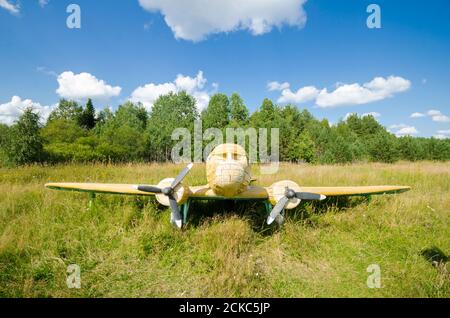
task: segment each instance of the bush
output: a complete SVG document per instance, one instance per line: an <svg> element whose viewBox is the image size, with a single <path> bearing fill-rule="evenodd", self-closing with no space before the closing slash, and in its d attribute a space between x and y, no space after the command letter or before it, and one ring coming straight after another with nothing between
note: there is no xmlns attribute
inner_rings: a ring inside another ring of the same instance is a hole
<svg viewBox="0 0 450 318"><path fill-rule="evenodd" d="M14 165L21 165L43 161L45 157L43 147L43 140L40 133L39 115L34 112L32 108L27 108L17 122L8 130L9 134L8 142L4 148L7 162Z"/></svg>

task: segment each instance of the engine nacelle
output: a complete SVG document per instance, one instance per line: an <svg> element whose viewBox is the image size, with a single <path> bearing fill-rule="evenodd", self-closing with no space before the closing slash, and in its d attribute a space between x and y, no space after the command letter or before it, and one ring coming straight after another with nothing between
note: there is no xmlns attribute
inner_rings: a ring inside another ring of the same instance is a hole
<svg viewBox="0 0 450 318"><path fill-rule="evenodd" d="M277 182L273 184L268 188L269 200L272 205L276 205L279 200L285 195L286 187L295 191L296 192L301 192L301 187L296 183L290 180L283 180ZM301 200L297 198L293 198L288 201L284 209L292 209L298 206Z"/></svg>
<svg viewBox="0 0 450 318"><path fill-rule="evenodd" d="M181 183L174 189L173 196L177 202L178 205L182 205L184 203L188 200L190 192L189 187L186 186ZM161 193L157 194L155 194L157 201L161 204L165 206L170 206L169 200L168 196L165 195ZM172 184L174 178L167 178L160 181L157 186L158 187L162 189L168 187Z"/></svg>

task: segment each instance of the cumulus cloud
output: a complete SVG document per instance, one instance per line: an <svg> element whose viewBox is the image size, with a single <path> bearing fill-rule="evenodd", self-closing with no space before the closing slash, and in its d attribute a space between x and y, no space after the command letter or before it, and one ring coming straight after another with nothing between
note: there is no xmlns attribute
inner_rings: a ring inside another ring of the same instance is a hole
<svg viewBox="0 0 450 318"><path fill-rule="evenodd" d="M160 96L172 92L176 93L177 92L184 91L193 96L196 101L197 107L200 110L204 109L208 104L210 99L210 93L204 88L207 80L203 75L203 71L199 71L195 77L186 76L179 74L173 82L161 83L160 84L150 83L135 89L132 93L130 99L133 102L141 102L147 109L151 109L154 103ZM213 85L213 89L216 89L217 84Z"/></svg>
<svg viewBox="0 0 450 318"><path fill-rule="evenodd" d="M410 117L411 118L418 118L425 117L425 114L419 112L415 112L411 114Z"/></svg>
<svg viewBox="0 0 450 318"><path fill-rule="evenodd" d="M119 95L122 89L121 87L117 86L114 87L107 84L102 80L97 79L96 77L86 72L75 74L69 71L67 71L60 74L57 79L59 86L55 93L64 98L80 100L89 98L96 99L107 99Z"/></svg>
<svg viewBox="0 0 450 318"><path fill-rule="evenodd" d="M325 108L337 107L347 105L356 105L365 104L385 99L391 97L397 93L403 92L409 89L411 85L410 81L401 77L395 76L390 76L386 78L376 77L371 81L363 84L355 83L351 84L337 83L336 87L333 91L329 92L327 88L319 89L313 86L306 86L301 88L294 92L290 89L289 83L269 82L268 87L269 91L277 90L281 91L281 95L278 99L278 103L301 103L313 100L318 107Z"/></svg>
<svg viewBox="0 0 450 318"><path fill-rule="evenodd" d="M396 130L394 133L397 137L417 135L420 132L413 126L411 126L403 124L395 124L397 125L392 125L388 128L391 130Z"/></svg>
<svg viewBox="0 0 450 318"><path fill-rule="evenodd" d="M282 83L280 83L276 81L272 81L267 84L267 89L270 91L275 91L279 90L281 91L290 87L290 84L286 82Z"/></svg>
<svg viewBox="0 0 450 318"><path fill-rule="evenodd" d="M441 111L437 110L429 110L427 113L427 115L431 117L433 121L438 122L450 122L450 117L447 116L441 113Z"/></svg>
<svg viewBox="0 0 450 318"><path fill-rule="evenodd" d="M360 85L359 83L349 84L339 84L335 91L329 92L326 88L321 90L316 101L316 105L322 108L335 107L347 105L356 105L365 104L385 99L392 96L396 93L403 92L409 89L411 85L410 81L401 77L393 76L389 76L388 78L378 77L375 78L371 81Z"/></svg>
<svg viewBox="0 0 450 318"><path fill-rule="evenodd" d="M446 114L445 116L441 111L434 109L430 109L432 110L429 110L425 113L416 112L410 115L411 118L419 118L427 116L431 118L432 120L436 122L440 122L444 123L446 122L450 122L450 116L449 118Z"/></svg>
<svg viewBox="0 0 450 318"><path fill-rule="evenodd" d="M139 4L146 10L152 12L160 12L164 17L166 23L171 29L177 39L181 39L195 41L201 41L211 34L241 30L248 30L254 35L260 35L269 32L275 27L280 28L284 25L300 27L304 26L306 22L306 14L302 7L307 0L248 0L244 1L238 0L192 0L188 1L182 0L139 0Z"/></svg>
<svg viewBox="0 0 450 318"><path fill-rule="evenodd" d="M55 106L43 106L39 103L34 102L29 99L22 100L19 96L13 96L10 101L0 105L0 123L11 125L21 116L23 112L26 108L31 107L41 115L41 119L46 120L51 112Z"/></svg>
<svg viewBox="0 0 450 318"><path fill-rule="evenodd" d="M18 14L20 11L20 6L17 4L13 4L7 0L0 0L0 8L2 8L8 11L13 14Z"/></svg>
<svg viewBox="0 0 450 318"><path fill-rule="evenodd" d="M307 86L299 89L295 92L292 92L289 88L283 89L281 92L281 96L277 99L278 103L293 103L298 104L306 102L313 100L318 96L319 92L319 90L313 86Z"/></svg>
<svg viewBox="0 0 450 318"><path fill-rule="evenodd" d="M445 139L450 138L450 130L438 130L436 135L434 135L435 138L440 139Z"/></svg>
<svg viewBox="0 0 450 318"><path fill-rule="evenodd" d="M367 116L371 116L375 118L381 117L381 114L377 112L367 112L369 113L364 113L360 116L364 117Z"/></svg>

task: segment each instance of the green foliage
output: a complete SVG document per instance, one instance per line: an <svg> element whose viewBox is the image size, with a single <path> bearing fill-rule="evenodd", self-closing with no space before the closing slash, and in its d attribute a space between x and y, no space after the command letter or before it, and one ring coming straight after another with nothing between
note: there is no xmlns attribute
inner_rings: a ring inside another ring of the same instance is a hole
<svg viewBox="0 0 450 318"><path fill-rule="evenodd" d="M218 128L220 129L225 127L229 124L230 120L230 103L228 98L225 94L219 93L212 96L209 103L207 108L202 112L201 116L203 123L203 129L214 128Z"/></svg>
<svg viewBox="0 0 450 318"><path fill-rule="evenodd" d="M87 135L86 130L80 127L74 120L70 120L59 118L48 122L46 126L42 129L41 134L46 144L53 143L71 143L75 142L79 138Z"/></svg>
<svg viewBox="0 0 450 318"><path fill-rule="evenodd" d="M397 140L398 145L398 149L400 158L411 161L416 161L421 160L426 158L425 149L421 143L420 139L409 136L404 136Z"/></svg>
<svg viewBox="0 0 450 318"><path fill-rule="evenodd" d="M49 162L60 162L71 161L80 162L99 161L116 162L157 161L161 162L171 160L172 147L181 140L172 140L172 135L176 128L187 129L183 136L194 137L194 121L199 119L195 99L184 91L160 96L149 113L141 104L125 103L113 111L107 107L96 115L92 101L88 100L84 109L76 102L62 99L42 129L37 122L34 127L29 117L27 125L33 126L32 133L37 135L36 143L29 141L34 139L28 135L17 131L26 123L17 124L12 127L0 124L0 165L11 164L20 164L45 160ZM332 126L327 119L317 120L307 109L300 109L294 105L278 106L266 97L258 109L249 116L249 112L242 99L236 92L229 97L224 94L215 94L211 99L207 108L202 112L203 130L210 128L218 128L225 134L225 128L253 128L257 131L261 128L267 129L267 144L269 155L273 154L270 141L273 128L279 128L280 160L290 162L326 163L331 164L359 162L381 162L392 163L398 160L433 160L444 161L450 159L450 139L442 140L433 138L397 137L391 134L372 116L359 116L354 114ZM32 144L29 151L24 149L28 143ZM203 146L207 145L209 140L203 140ZM39 145L44 145L43 152Z"/></svg>
<svg viewBox="0 0 450 318"><path fill-rule="evenodd" d="M6 145L8 140L9 132L9 128L8 126L4 124L0 124L0 148L4 145Z"/></svg>
<svg viewBox="0 0 450 318"><path fill-rule="evenodd" d="M144 134L147 124L147 113L142 105L135 105L131 102L127 102L119 107L115 114L102 123L98 133L99 142L98 151L100 157L115 161L136 161L143 157L145 152L145 138Z"/></svg>
<svg viewBox="0 0 450 318"><path fill-rule="evenodd" d="M89 130L94 128L96 124L95 109L92 103L92 99L88 99L86 106L83 110L79 116L78 121L79 125L84 128Z"/></svg>
<svg viewBox="0 0 450 318"><path fill-rule="evenodd" d="M233 93L230 99L231 101L230 105L231 105L230 113L230 117L232 124L232 125L237 127L242 126L246 124L249 118L249 114L248 110L239 94L235 93Z"/></svg>
<svg viewBox="0 0 450 318"><path fill-rule="evenodd" d="M373 135L379 132L384 130L383 126L371 115L359 117L357 114L352 114L347 118L346 122L349 128L354 132L360 137L365 137Z"/></svg>
<svg viewBox="0 0 450 318"><path fill-rule="evenodd" d="M65 99L61 99L59 102L57 107L53 110L49 116L48 121L51 121L57 119L73 120L77 122L78 122L81 115L83 111L83 109L77 102L73 101L69 101Z"/></svg>
<svg viewBox="0 0 450 318"><path fill-rule="evenodd" d="M16 123L9 129L9 139L5 148L7 161L11 164L16 165L22 165L36 162L40 162L44 159L43 142L40 132L39 115L34 112L32 108L27 108Z"/></svg>
<svg viewBox="0 0 450 318"><path fill-rule="evenodd" d="M392 163L399 159L399 155L395 136L385 131L380 131L374 135L370 142L369 149L369 153L372 161L377 161L381 162Z"/></svg>
<svg viewBox="0 0 450 318"><path fill-rule="evenodd" d="M7 162L6 148L9 141L9 129L8 125L0 124L0 167L6 164Z"/></svg>
<svg viewBox="0 0 450 318"><path fill-rule="evenodd" d="M306 132L300 134L297 138L292 140L290 145L287 149L290 151L285 155L284 160L285 161L299 162L300 161L310 163L316 162L315 144L308 133Z"/></svg>
<svg viewBox="0 0 450 318"><path fill-rule="evenodd" d="M170 93L164 96L160 96L153 106L148 126L146 130L146 140L147 160L164 161L170 160L171 150L173 146L177 141L172 140L172 132L177 128L186 128L193 136L194 121L198 119L198 114L194 98L185 92L181 92L176 94Z"/></svg>

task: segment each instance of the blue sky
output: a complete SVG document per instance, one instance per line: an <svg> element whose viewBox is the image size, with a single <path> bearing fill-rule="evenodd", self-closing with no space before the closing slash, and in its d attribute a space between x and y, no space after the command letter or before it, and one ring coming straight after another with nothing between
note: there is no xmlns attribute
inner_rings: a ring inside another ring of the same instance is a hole
<svg viewBox="0 0 450 318"><path fill-rule="evenodd" d="M141 101L149 108L158 94L173 90L188 89L203 106L216 90L227 94L238 91L251 111L255 110L266 96L283 104L289 102L309 110L317 117L336 122L348 113L378 113L377 119L394 132L419 136L450 137L450 1L440 0L427 2L383 1L367 1L283 0L249 0L244 8L233 4L236 0L217 0L213 6L212 1L146 0L111 1L105 0L47 0L0 0L0 121L9 123L20 114L20 109L31 103L47 114L61 96L82 101L93 96L97 110L107 106L115 107L126 100ZM367 7L372 2L381 7L381 29L369 29L366 25ZM81 7L81 29L68 29L66 8L72 2Z"/></svg>

